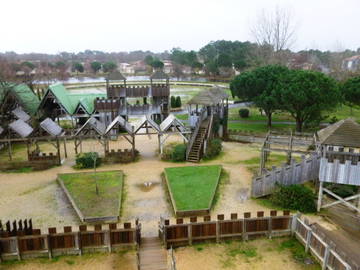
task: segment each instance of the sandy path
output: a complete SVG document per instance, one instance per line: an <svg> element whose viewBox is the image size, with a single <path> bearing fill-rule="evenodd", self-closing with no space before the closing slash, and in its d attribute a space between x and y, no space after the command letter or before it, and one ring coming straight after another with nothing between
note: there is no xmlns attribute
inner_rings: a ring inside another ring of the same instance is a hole
<svg viewBox="0 0 360 270"><path fill-rule="evenodd" d="M75 225L79 224L79 220L56 183L55 180L58 173L73 172L74 152L72 142L68 142L67 146L69 157L62 166L40 172L0 174L0 219L5 220L32 218L35 228L45 228L52 226ZM135 163L101 166L98 171L116 169L123 170L126 176L125 181L125 199L121 218L122 222L131 221L138 217L142 224L142 234L145 236L157 234L157 226L160 215L171 218L173 215L171 207L167 200L161 181L161 174L166 167L197 165L192 163L173 163L160 161L157 152L157 136L137 136L136 141L136 147L141 153L141 160ZM264 209L253 201L248 199L250 190L251 175L239 161L258 156L257 148L249 145L229 142L224 144L224 154L218 159L203 164L222 164L224 168L229 174L229 181L224 185L222 194L212 214L224 214L228 216L235 211L240 215L244 212ZM83 147L83 151L101 151L100 145L91 141L85 141ZM112 143L112 148L129 148L129 143L122 139ZM181 141L181 137L171 136L168 141ZM144 188L144 182L153 182L149 189Z"/></svg>
<svg viewBox="0 0 360 270"><path fill-rule="evenodd" d="M267 240L269 239L262 239L243 243L222 244L202 245L201 248L203 248L199 251L197 246L180 248L175 249L176 262L178 270L213 270L222 269L245 270L261 270L265 269L269 270L288 269L296 270L305 269L319 269L314 265L312 265L307 267L303 264L296 262L292 257L291 253L287 250L283 250L280 252L278 248L281 239ZM242 254L231 255L231 249L236 249L236 247L241 245L250 247L257 251L253 258Z"/></svg>

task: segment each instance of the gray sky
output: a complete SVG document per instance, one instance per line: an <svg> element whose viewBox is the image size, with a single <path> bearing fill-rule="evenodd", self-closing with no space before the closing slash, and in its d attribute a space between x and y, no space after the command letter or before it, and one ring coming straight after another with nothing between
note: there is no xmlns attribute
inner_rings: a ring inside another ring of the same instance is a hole
<svg viewBox="0 0 360 270"><path fill-rule="evenodd" d="M0 52L15 51L19 53L30 52L37 52L56 53L62 51L77 52L87 49L108 51L120 51L149 50L158 52L177 47L188 50L192 49L197 50L212 40L224 39L245 41L253 39L249 30L262 9L273 9L277 6L291 11L294 22L297 26L297 39L292 49L297 50L311 48L325 50L334 50L347 48L356 49L360 47L360 0L221 0L100 0L1 0L0 33Z"/></svg>

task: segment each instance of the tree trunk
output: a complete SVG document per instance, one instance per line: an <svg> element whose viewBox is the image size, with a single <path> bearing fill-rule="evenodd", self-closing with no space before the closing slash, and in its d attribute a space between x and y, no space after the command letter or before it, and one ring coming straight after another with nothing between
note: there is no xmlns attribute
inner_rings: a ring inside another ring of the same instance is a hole
<svg viewBox="0 0 360 270"><path fill-rule="evenodd" d="M271 128L272 126L272 113L266 113L267 119L267 124L268 128Z"/></svg>
<svg viewBox="0 0 360 270"><path fill-rule="evenodd" d="M303 122L302 120L298 119L296 119L296 131L298 132L302 132Z"/></svg>

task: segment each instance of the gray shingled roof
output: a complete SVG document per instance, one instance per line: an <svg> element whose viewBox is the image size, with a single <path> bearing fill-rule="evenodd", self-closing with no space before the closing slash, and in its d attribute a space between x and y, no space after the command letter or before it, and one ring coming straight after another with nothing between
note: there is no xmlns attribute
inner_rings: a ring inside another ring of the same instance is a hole
<svg viewBox="0 0 360 270"><path fill-rule="evenodd" d="M17 118L22 120L26 122L26 121L30 120L31 117L20 107L15 108L12 112Z"/></svg>
<svg viewBox="0 0 360 270"><path fill-rule="evenodd" d="M63 134L63 129L56 123L51 119L49 118L47 118L40 123L40 127L46 131L46 132L52 136L59 136Z"/></svg>
<svg viewBox="0 0 360 270"><path fill-rule="evenodd" d="M95 131L100 135L104 135L106 131L106 125L92 116L92 117L89 118L83 126L79 128L75 135L76 136L78 135L87 127Z"/></svg>
<svg viewBox="0 0 360 270"><path fill-rule="evenodd" d="M115 81L126 80L126 79L119 71L115 71L111 73L105 78L110 81Z"/></svg>
<svg viewBox="0 0 360 270"><path fill-rule="evenodd" d="M200 92L189 101L188 104L190 104L209 105L209 106L218 104L223 100L228 98L228 94L223 90L217 87L215 87L209 90L204 90Z"/></svg>
<svg viewBox="0 0 360 270"><path fill-rule="evenodd" d="M33 131L33 129L30 125L23 121L24 120L19 119L9 124L9 127L16 133L23 138L25 138L29 136Z"/></svg>
<svg viewBox="0 0 360 270"><path fill-rule="evenodd" d="M161 70L158 70L154 72L150 77L150 79L155 80L168 80L169 78L169 76Z"/></svg>
<svg viewBox="0 0 360 270"><path fill-rule="evenodd" d="M349 118L349 119L342 120L325 128L321 130L317 133L319 141L321 144L347 147L351 147L360 148L360 125L353 120Z"/></svg>
<svg viewBox="0 0 360 270"><path fill-rule="evenodd" d="M126 130L128 134L133 134L134 127L121 116L119 114L110 124L107 128L105 134L108 134L112 129L118 125L125 129Z"/></svg>

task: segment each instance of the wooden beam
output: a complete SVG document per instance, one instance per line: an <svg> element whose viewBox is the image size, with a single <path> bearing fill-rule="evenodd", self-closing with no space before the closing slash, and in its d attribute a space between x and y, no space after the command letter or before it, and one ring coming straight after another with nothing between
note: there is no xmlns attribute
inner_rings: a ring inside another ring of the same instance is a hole
<svg viewBox="0 0 360 270"><path fill-rule="evenodd" d="M334 197L340 201L340 203L342 203L349 207L349 208L353 209L358 212L360 212L360 209L353 205L349 203L339 196L329 190L325 188L323 188L323 192L324 191Z"/></svg>

